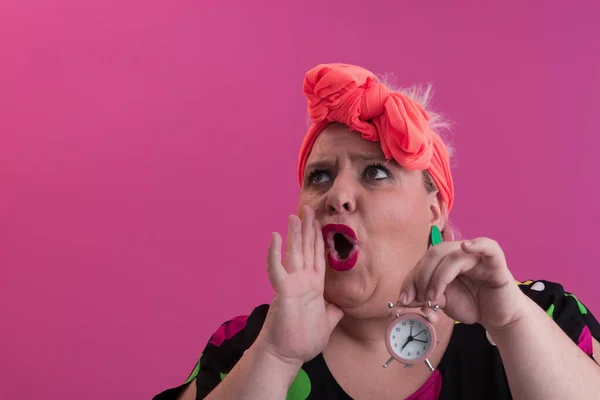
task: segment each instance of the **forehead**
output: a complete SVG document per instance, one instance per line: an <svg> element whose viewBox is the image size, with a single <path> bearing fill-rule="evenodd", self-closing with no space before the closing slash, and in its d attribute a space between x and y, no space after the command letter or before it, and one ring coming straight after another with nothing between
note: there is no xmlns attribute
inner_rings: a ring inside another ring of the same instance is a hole
<svg viewBox="0 0 600 400"><path fill-rule="evenodd" d="M331 124L324 129L319 135L316 140L307 161L309 163L333 157L337 158L352 155L360 155L368 158L381 159L385 159L379 143L363 139L359 132L350 131L347 126L339 124Z"/></svg>

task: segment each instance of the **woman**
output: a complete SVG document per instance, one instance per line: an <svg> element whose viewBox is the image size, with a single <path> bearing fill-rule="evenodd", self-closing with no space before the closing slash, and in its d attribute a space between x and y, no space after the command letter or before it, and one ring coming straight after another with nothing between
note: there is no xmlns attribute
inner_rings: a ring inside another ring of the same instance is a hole
<svg viewBox="0 0 600 400"><path fill-rule="evenodd" d="M304 141L299 156L299 178L302 187L297 216L289 217L285 258L281 259L282 238L274 233L268 253L267 270L275 295L271 305L258 306L248 317L237 317L223 324L210 340L191 375L182 386L162 392L156 399L438 399L570 399L600 398L600 369L592 354L599 351L600 326L585 306L558 284L545 281L516 282L508 268L501 247L491 239L453 240L448 220L454 197L448 150L434 129L441 124L426 113L427 98L418 103L413 95L392 91L363 68L342 64L319 65L307 73L303 86L312 123ZM389 356L385 342L385 332L390 320L389 300L396 302L393 314L409 310L423 313L434 324L438 343L429 359L431 370L424 363L407 368L397 361L382 369ZM431 247L439 230L446 241Z"/></svg>

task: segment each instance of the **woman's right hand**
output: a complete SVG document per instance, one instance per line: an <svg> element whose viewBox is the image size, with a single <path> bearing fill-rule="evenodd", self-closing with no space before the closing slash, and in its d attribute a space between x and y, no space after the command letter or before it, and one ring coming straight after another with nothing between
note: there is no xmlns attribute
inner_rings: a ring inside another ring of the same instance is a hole
<svg viewBox="0 0 600 400"><path fill-rule="evenodd" d="M295 214L289 217L285 259L281 262L281 252L282 240L279 234L273 232L268 254L267 265L269 278L275 292L274 298L271 304L264 324L256 344L284 361L301 365L310 360L320 353L328 342L332 332L343 316L343 311L335 305L326 303L324 297L325 255L324 242L319 222L315 219L314 212L310 207L304 206L302 222Z"/></svg>

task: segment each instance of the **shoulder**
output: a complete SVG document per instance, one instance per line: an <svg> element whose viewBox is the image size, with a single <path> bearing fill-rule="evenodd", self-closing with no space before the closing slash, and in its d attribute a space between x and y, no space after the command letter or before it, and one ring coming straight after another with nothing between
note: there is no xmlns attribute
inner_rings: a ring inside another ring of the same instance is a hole
<svg viewBox="0 0 600 400"><path fill-rule="evenodd" d="M239 315L232 318L228 319L219 326L211 336L207 343L203 353L206 357L212 354L216 354L221 362L228 361L227 364L235 364L243 354L254 342L258 336L262 328L269 308L269 304L263 304L254 308L249 314Z"/></svg>
<svg viewBox="0 0 600 400"><path fill-rule="evenodd" d="M552 317L561 314L565 311L570 312L577 312L577 314L582 316L591 315L590 311L573 292L567 291L561 283L540 279L536 280L528 280L521 282L516 282L521 291L546 311L547 314Z"/></svg>
<svg viewBox="0 0 600 400"><path fill-rule="evenodd" d="M439 366L444 380L443 393L449 393L456 394L452 391L467 388L478 393L477 398L488 398L492 392L498 398L510 397L510 393L502 365L502 359L495 343L484 327L479 324L466 325L456 321L450 342ZM577 345L588 355L592 356L594 352L594 338L600 341L600 325L590 310L578 296L572 292L566 290L561 283L539 279L516 282L521 291L543 309L571 339Z"/></svg>
<svg viewBox="0 0 600 400"><path fill-rule="evenodd" d="M588 354L592 354L592 337L600 341L600 325L592 312L576 294L565 289L561 283L540 279L536 280L528 280L517 283L522 292L530 298L544 310L578 346Z"/></svg>
<svg viewBox="0 0 600 400"><path fill-rule="evenodd" d="M252 339L252 343L261 330L269 308L269 304L263 304L254 308L251 313L234 317L225 321L219 327L212 335L208 343L210 345L218 347L229 344L233 341L239 341L242 339Z"/></svg>
<svg viewBox="0 0 600 400"><path fill-rule="evenodd" d="M535 280L530 279L522 282L516 281L520 290L548 314L567 335L588 354L592 354L593 338L600 342L600 325L592 312L577 295L565 289L561 283L541 279ZM495 344L483 327L477 324L469 325L460 324L457 320L454 333L463 345L472 347L477 345L484 346Z"/></svg>
<svg viewBox="0 0 600 400"><path fill-rule="evenodd" d="M269 308L269 304L263 304L256 307L248 314L239 315L226 320L218 327L207 341L195 367L187 378L186 383L198 379L198 390L201 384L205 385L207 390L211 389L213 384L220 381L235 365L240 359L246 350L251 347L261 331Z"/></svg>
<svg viewBox="0 0 600 400"><path fill-rule="evenodd" d="M226 320L214 331L209 340L204 342L204 349L199 355L196 363L186 379L180 386L166 390L155 396L153 400L171 400L178 399L191 382L195 380L196 398L203 398L214 389L239 360L243 354L255 341L263 325L269 308L269 304L263 304L256 307L248 314L240 315Z"/></svg>

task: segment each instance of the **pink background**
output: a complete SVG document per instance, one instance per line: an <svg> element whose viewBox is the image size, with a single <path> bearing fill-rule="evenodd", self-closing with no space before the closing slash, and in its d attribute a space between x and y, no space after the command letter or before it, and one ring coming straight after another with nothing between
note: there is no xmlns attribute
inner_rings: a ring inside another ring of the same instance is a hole
<svg viewBox="0 0 600 400"><path fill-rule="evenodd" d="M1 0L0 15L0 399L144 399L184 381L212 332L225 320L270 300L271 291L263 268L270 232L285 230L287 213L295 212L297 151L306 127L305 101L300 91L304 71L321 62L358 63L378 73L394 73L400 85L432 81L438 89L434 104L455 121L453 141L458 151L454 170L457 193L454 219L466 237L484 235L497 239L506 251L510 267L518 279L541 278L560 281L593 310L599 310L597 245L598 225L598 112L600 105L599 3L515 2L513 6L469 5L408 1L235 1L157 1Z"/></svg>

